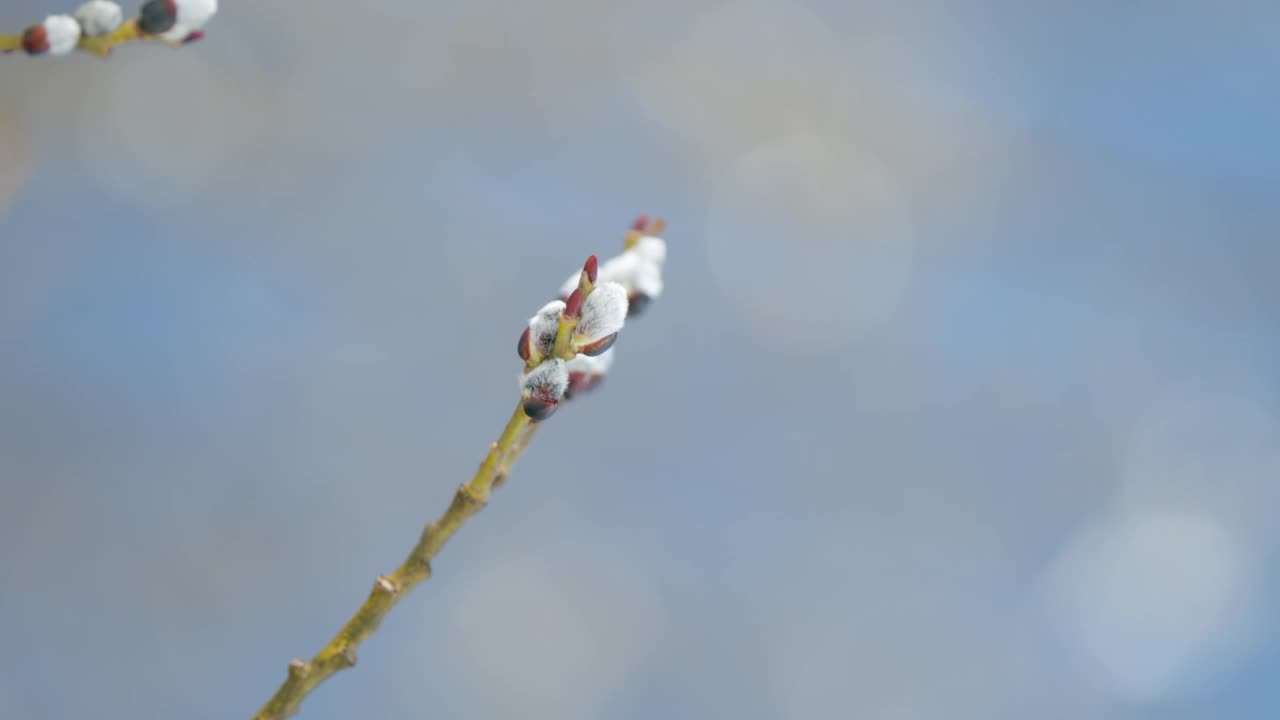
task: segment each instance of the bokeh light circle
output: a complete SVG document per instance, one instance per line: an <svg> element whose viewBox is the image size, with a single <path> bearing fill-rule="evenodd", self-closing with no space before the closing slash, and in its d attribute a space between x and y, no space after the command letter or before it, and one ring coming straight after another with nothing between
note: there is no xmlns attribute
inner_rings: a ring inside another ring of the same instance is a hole
<svg viewBox="0 0 1280 720"><path fill-rule="evenodd" d="M1049 604L1059 638L1086 675L1115 696L1131 701L1148 702L1183 694L1195 688L1240 654L1255 604L1255 590L1258 583L1256 557L1238 535L1209 516L1194 511L1145 509L1114 514L1077 533L1051 571Z"/></svg>

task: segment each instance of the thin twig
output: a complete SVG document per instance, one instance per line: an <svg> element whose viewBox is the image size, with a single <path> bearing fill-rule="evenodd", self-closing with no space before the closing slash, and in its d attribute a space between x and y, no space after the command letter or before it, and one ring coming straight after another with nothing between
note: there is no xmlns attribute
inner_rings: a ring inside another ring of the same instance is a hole
<svg viewBox="0 0 1280 720"><path fill-rule="evenodd" d="M491 445L487 456L472 479L458 488L451 504L442 516L424 529L418 542L401 566L392 574L378 578L368 599L326 646L310 661L295 659L289 664L288 677L274 695L254 716L254 720L278 720L297 713L303 698L337 672L355 665L358 646L376 631L382 620L398 602L416 586L431 577L431 561L465 521L484 508L494 487L500 484L518 456L526 448L536 426L518 405L498 441Z"/></svg>
<svg viewBox="0 0 1280 720"><path fill-rule="evenodd" d="M496 489L502 486L505 482L515 462L527 447L541 425L540 423L528 423L520 433L511 449L500 463L494 477L493 488Z"/></svg>
<svg viewBox="0 0 1280 720"><path fill-rule="evenodd" d="M139 29L137 19L132 19L125 22L113 32L103 35L81 37L77 43L77 49L104 57L109 56L115 47L132 42L147 41L155 41L164 42L175 47L181 45L180 41L166 41L158 36L145 33ZM8 34L0 34L0 52L12 52L22 49L22 35Z"/></svg>

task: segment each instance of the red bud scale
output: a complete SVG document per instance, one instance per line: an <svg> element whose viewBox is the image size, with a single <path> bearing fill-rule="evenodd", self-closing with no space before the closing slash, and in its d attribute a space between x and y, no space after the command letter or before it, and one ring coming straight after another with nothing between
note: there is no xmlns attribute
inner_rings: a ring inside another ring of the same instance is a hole
<svg viewBox="0 0 1280 720"><path fill-rule="evenodd" d="M22 40L22 47L24 51L31 55L38 55L47 52L50 48L47 35L47 31L43 24L38 24L29 28L23 33Z"/></svg>
<svg viewBox="0 0 1280 720"><path fill-rule="evenodd" d="M566 302L566 306L563 312L564 318L575 319L580 318L583 301L583 295L580 288L573 291Z"/></svg>

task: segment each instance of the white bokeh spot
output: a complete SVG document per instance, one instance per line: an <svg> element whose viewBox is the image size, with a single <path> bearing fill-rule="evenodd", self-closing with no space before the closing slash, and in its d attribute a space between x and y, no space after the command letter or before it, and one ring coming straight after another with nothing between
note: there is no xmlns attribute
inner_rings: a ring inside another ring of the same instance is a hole
<svg viewBox="0 0 1280 720"><path fill-rule="evenodd" d="M1052 568L1046 582L1048 615L1063 645L1087 675L1108 692L1130 701L1152 701L1188 692L1241 654L1254 603L1258 569L1249 547L1233 532L1210 517L1193 512L1144 510L1117 514L1077 533Z"/></svg>

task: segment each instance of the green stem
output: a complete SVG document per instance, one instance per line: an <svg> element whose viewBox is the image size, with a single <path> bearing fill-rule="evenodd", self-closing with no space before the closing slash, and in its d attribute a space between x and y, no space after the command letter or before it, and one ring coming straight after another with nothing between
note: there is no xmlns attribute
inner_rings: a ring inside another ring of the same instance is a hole
<svg viewBox="0 0 1280 720"><path fill-rule="evenodd" d="M92 37L81 37L77 43L77 49L104 57L110 55L113 49L120 45L140 41L161 41L160 37L143 33L139 28L136 18L124 22L121 26L111 33ZM8 34L0 34L0 52L10 52L22 49L22 35ZM179 42L171 42L170 45L179 45Z"/></svg>
<svg viewBox="0 0 1280 720"><path fill-rule="evenodd" d="M360 644L375 632L383 619L398 602L418 585L431 577L431 561L468 518L484 508L494 487L501 483L514 461L527 445L532 433L525 430L533 425L518 404L499 440L491 445L488 454L472 479L458 488L449 507L442 516L424 529L419 540L402 565L391 574L377 578L370 596L326 646L311 660L294 659L289 665L287 678L273 696L254 716L254 720L277 720L297 714L304 697L338 671L351 667L356 663L356 651Z"/></svg>
<svg viewBox="0 0 1280 720"><path fill-rule="evenodd" d="M501 487L508 477L515 462L527 447L542 423L528 423L520 433L511 450L499 464L495 473L493 485L494 490Z"/></svg>

